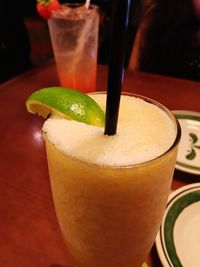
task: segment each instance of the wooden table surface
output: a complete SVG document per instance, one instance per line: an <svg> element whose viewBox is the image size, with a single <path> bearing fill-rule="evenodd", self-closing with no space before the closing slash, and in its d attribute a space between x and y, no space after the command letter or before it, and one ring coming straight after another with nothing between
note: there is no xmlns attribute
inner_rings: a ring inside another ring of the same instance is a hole
<svg viewBox="0 0 200 267"><path fill-rule="evenodd" d="M27 97L34 91L44 87L58 85L58 81L54 62L48 62L48 63L0 85L0 120L1 124L0 131L0 146L1 150L0 157L0 266L5 267L68 267L73 266L73 262L64 246L56 219L54 211L50 188L45 155L44 144L41 134L41 130L43 119L28 113L25 108L24 104ZM172 110L190 110L200 112L200 83L141 73L136 73L127 71L125 77L123 90L148 96L160 102ZM185 184L199 181L200 177L187 174L175 171L172 188L175 189ZM99 66L98 71L98 80L97 84L98 90L106 90L107 67ZM161 266L154 246L147 261L151 267L159 267Z"/></svg>

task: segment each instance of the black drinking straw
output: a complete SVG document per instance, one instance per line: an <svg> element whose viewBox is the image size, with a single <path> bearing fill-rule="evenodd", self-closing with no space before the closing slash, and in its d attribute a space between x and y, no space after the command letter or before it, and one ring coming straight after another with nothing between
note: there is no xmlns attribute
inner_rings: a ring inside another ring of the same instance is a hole
<svg viewBox="0 0 200 267"><path fill-rule="evenodd" d="M109 135L115 135L117 130L117 125L119 108L121 93L122 84L124 75L124 67L126 47L126 43L128 23L129 13L130 0L114 0L113 2L114 4L112 18L112 23L111 40L110 51L109 66L107 86L107 92L106 115L105 130L104 134Z"/></svg>

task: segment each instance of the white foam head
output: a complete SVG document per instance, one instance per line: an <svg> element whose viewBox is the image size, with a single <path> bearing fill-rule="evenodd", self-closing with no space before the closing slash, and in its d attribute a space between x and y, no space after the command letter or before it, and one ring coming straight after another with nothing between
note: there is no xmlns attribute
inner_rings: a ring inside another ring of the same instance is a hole
<svg viewBox="0 0 200 267"><path fill-rule="evenodd" d="M48 139L60 150L65 154L83 161L110 166L126 166L145 162L153 159L161 155L171 147L175 139L176 131L174 124L165 112L156 106L138 98L123 95L121 98L120 109L117 134L113 136L104 135L104 129L99 127L89 125L71 120L49 118L44 124L43 131L47 133ZM100 105L105 110L106 95L101 94L91 95Z"/></svg>

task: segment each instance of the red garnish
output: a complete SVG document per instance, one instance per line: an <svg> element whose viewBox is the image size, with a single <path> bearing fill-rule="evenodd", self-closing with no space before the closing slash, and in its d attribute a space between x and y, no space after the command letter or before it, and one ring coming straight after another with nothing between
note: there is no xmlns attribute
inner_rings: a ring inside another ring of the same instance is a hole
<svg viewBox="0 0 200 267"><path fill-rule="evenodd" d="M36 8L38 13L42 18L47 20L48 19L51 17L52 11L53 11L59 8L60 4L58 0L37 0L37 4Z"/></svg>

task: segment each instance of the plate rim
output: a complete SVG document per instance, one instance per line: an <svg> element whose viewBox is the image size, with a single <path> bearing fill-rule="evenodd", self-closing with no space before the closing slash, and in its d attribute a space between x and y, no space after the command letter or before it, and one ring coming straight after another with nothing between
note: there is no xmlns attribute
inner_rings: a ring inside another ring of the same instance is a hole
<svg viewBox="0 0 200 267"><path fill-rule="evenodd" d="M165 247L166 247L165 242L165 237L164 237L162 232L166 217L171 208L176 201L182 197L194 192L200 190L200 182L196 182L198 183L194 183L183 186L177 189L171 193L168 199L168 200L165 212L163 217L162 222L160 227L156 238L155 243L159 258L161 262L164 267L174 267L173 263L172 263L167 251ZM181 214L182 210L181 212L178 214ZM170 241L173 242L173 241L174 240ZM164 241L164 245L163 243Z"/></svg>
<svg viewBox="0 0 200 267"><path fill-rule="evenodd" d="M178 161L177 159L175 166L176 169L187 173L196 175L200 175L200 167L191 166ZM183 110L172 110L172 112L175 116L177 119L178 120L182 118L177 118L176 114L177 115L187 115L196 116L200 118L200 112L195 111ZM188 118L188 120L194 120L200 122L200 120L192 119L193 118Z"/></svg>

